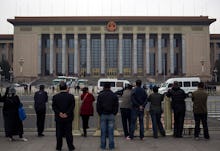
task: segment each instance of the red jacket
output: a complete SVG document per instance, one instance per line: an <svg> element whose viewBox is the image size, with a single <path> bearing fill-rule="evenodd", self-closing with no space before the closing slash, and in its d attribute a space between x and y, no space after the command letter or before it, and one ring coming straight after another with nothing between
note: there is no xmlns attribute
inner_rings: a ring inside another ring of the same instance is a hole
<svg viewBox="0 0 220 151"><path fill-rule="evenodd" d="M91 93L87 92L85 94L84 92L81 96L81 97L82 102L80 110L80 115L90 115L92 116L94 111L93 106L93 101L95 101L95 98L94 97Z"/></svg>

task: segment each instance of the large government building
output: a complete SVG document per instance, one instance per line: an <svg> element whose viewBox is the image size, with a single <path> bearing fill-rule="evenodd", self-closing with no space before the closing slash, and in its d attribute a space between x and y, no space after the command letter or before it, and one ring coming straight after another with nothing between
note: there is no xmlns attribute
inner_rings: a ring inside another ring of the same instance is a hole
<svg viewBox="0 0 220 151"><path fill-rule="evenodd" d="M8 20L14 27L14 35L0 35L0 51L1 59L7 59L12 66L15 79L23 78L30 79L38 78L39 76L60 75L98 77L115 77L122 78L138 76L139 77L150 77L156 79L160 79L164 77L193 76L198 76L205 80L211 80L213 73L215 61L220 58L220 35L210 35L209 27L216 19L211 19L206 16L195 16L187 17L180 16L176 17L148 16L103 16L81 17L17 17Z"/></svg>

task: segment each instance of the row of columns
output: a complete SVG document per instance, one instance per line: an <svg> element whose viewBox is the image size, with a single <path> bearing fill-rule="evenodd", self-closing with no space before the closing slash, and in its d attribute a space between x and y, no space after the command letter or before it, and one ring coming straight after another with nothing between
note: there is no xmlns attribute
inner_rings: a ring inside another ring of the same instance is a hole
<svg viewBox="0 0 220 151"><path fill-rule="evenodd" d="M79 69L78 68L78 61L79 63L78 54L79 53L78 46L78 34L74 34L74 74L78 74ZM119 53L118 64L119 74L123 74L123 55L122 51L123 35L122 33L119 33ZM101 34L101 74L105 74L105 34ZM137 34L133 34L133 65L133 74L137 74ZM62 68L62 72L65 76L66 72L66 65L67 67L66 61L63 61L64 60L66 60L66 34L62 34ZM147 33L145 37L146 41L145 41L146 46L145 50L146 56L145 55L146 61L146 74L150 74L150 60L149 56L150 50L149 41L150 37ZM86 72L87 74L91 74L91 51L90 46L91 34L87 34L87 63ZM174 35L170 33L170 73L174 75L174 45L173 47ZM158 74L162 74L162 57L161 34L158 34ZM54 70L54 65L53 61L54 55L54 47L53 49L54 35L50 33L50 74L53 74ZM182 73L185 73L186 55L185 38L183 34L182 36ZM42 48L41 39L41 35L39 35L38 42L38 74L41 74L41 58Z"/></svg>

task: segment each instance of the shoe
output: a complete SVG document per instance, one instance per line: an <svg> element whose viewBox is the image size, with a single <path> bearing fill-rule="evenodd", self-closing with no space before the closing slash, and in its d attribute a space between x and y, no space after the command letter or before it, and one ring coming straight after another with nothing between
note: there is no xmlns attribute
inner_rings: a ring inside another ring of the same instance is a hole
<svg viewBox="0 0 220 151"><path fill-rule="evenodd" d="M127 135L126 140L130 140L132 139L128 136Z"/></svg>
<svg viewBox="0 0 220 151"><path fill-rule="evenodd" d="M38 137L42 137L45 136L45 135L41 133L42 134L38 134Z"/></svg>
<svg viewBox="0 0 220 151"><path fill-rule="evenodd" d="M16 141L14 140L16 139L12 138L7 139L12 142L12 141Z"/></svg>
<svg viewBox="0 0 220 151"><path fill-rule="evenodd" d="M200 137L195 137L195 141L196 139L198 142L199 138Z"/></svg>
<svg viewBox="0 0 220 151"><path fill-rule="evenodd" d="M145 138L141 138L139 139L143 141L144 139Z"/></svg>
<svg viewBox="0 0 220 151"><path fill-rule="evenodd" d="M29 140L23 137L18 140L26 142Z"/></svg>

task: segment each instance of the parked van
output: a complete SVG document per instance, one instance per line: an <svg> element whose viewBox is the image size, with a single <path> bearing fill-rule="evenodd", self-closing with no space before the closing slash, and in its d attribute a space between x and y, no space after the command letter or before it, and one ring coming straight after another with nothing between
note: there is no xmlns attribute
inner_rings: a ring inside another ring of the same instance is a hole
<svg viewBox="0 0 220 151"><path fill-rule="evenodd" d="M98 93L103 90L103 88L105 84L105 83L109 82L111 86L111 89L114 93L123 89L128 84L129 84L131 83L127 80L110 79L108 79L110 78L102 78L98 80L97 87L97 93Z"/></svg>
<svg viewBox="0 0 220 151"><path fill-rule="evenodd" d="M160 94L164 94L167 93L167 92L172 86L174 82L174 81L178 81L180 87L184 90L187 95L188 93L188 96L191 96L192 92L196 91L197 89L198 83L201 81L199 77L184 77L182 78L172 78L168 79L165 83L162 84L158 90L158 91Z"/></svg>

